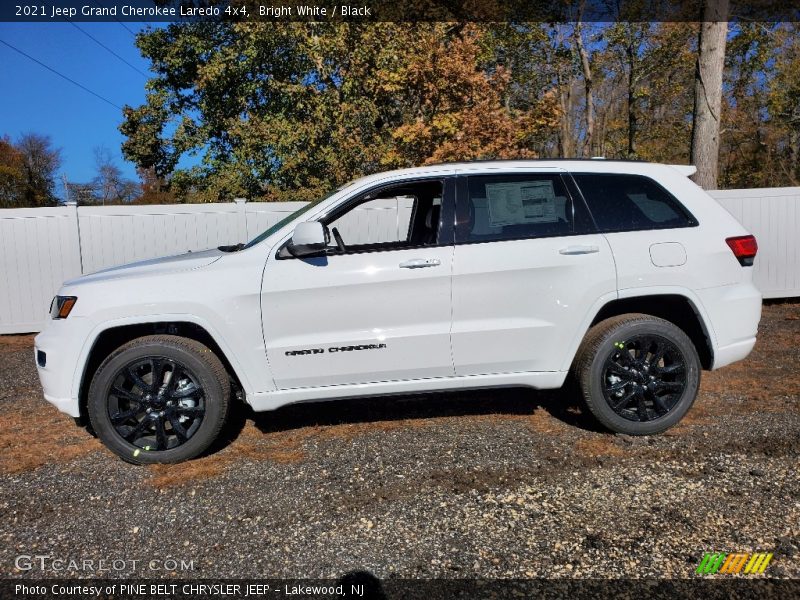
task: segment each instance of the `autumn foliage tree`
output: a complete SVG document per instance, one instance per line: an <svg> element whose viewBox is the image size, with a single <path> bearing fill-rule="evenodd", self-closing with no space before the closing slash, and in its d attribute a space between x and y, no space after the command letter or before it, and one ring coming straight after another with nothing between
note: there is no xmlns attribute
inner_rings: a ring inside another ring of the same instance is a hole
<svg viewBox="0 0 800 600"><path fill-rule="evenodd" d="M61 151L52 146L51 139L47 136L34 133L22 134L15 143L7 136L0 138L0 207L28 207L51 206L58 202L55 191L55 175L61 163Z"/></svg>
<svg viewBox="0 0 800 600"><path fill-rule="evenodd" d="M136 42L156 75L147 83L147 100L142 106L124 108L123 153L144 175L141 202L226 200L240 196L256 200L312 200L357 176L391 168L477 158L606 156L676 163L690 163L700 25L692 22L653 22L621 17L617 22L493 23L184 23L142 32ZM721 186L785 185L800 182L800 40L795 23L738 23L730 26L721 94L718 173Z"/></svg>
<svg viewBox="0 0 800 600"><path fill-rule="evenodd" d="M0 139L0 208L11 208L18 207L23 197L25 184L24 165L24 158L21 152L14 147L10 139L6 136Z"/></svg>
<svg viewBox="0 0 800 600"><path fill-rule="evenodd" d="M394 75L383 91L399 99L405 109L402 120L392 132L393 144L384 162L398 166L408 166L445 161L488 158L537 157L534 140L544 132L549 133L558 123L558 110L555 95L550 91L542 95L534 109L515 108L503 101L509 94L512 73L504 66L499 64L489 72L479 68L485 49L481 47L483 33L474 24L443 31L434 28L417 37L409 59Z"/></svg>
<svg viewBox="0 0 800 600"><path fill-rule="evenodd" d="M512 80L510 71L494 59L491 38L485 27L443 23L354 25L345 23L176 24L139 36L138 44L158 75L150 83L146 105L127 109L121 130L127 137L122 152L142 169L153 169L158 177L169 177L174 192L210 201L238 196L272 199L313 199L358 175L383 169L446 160L536 155L535 139L554 124L558 114L552 93L545 89L522 108L505 101ZM186 169L176 168L182 155L203 153L202 164Z"/></svg>

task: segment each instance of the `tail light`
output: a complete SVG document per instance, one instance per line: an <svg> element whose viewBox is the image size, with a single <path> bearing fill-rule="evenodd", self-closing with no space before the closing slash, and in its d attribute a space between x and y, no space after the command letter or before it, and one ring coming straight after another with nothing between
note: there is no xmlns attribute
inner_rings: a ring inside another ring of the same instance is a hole
<svg viewBox="0 0 800 600"><path fill-rule="evenodd" d="M742 266L752 266L758 249L756 238L752 235L740 236L727 238L726 242Z"/></svg>

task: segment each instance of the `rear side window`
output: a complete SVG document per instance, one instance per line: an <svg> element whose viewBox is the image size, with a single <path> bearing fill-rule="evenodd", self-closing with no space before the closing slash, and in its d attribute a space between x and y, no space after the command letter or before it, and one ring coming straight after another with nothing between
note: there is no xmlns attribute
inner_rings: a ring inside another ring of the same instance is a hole
<svg viewBox="0 0 800 600"><path fill-rule="evenodd" d="M606 232L661 229L685 227L697 225L697 221L674 197L661 186L650 178L638 175L595 173L572 173L584 197L600 231Z"/></svg>
<svg viewBox="0 0 800 600"><path fill-rule="evenodd" d="M521 239L569 235L591 228L589 217L583 213L576 217L572 201L559 174L507 174L500 175L468 177L466 194L460 194L457 209L456 242L461 243Z"/></svg>

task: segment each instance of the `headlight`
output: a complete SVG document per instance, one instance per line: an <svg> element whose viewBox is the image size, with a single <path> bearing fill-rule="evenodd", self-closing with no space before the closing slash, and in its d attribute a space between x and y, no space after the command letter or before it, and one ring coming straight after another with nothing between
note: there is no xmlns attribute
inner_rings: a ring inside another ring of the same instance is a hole
<svg viewBox="0 0 800 600"><path fill-rule="evenodd" d="M50 315L52 319L62 319L67 318L71 311L77 301L77 297L69 296L55 296L50 307Z"/></svg>

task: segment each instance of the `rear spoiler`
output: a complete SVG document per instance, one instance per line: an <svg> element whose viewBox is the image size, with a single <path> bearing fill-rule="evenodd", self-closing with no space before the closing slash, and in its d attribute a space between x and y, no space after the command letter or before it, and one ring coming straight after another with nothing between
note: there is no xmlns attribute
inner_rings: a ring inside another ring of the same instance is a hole
<svg viewBox="0 0 800 600"><path fill-rule="evenodd" d="M683 175L687 177L694 175L697 171L696 166L692 165L668 165Z"/></svg>

